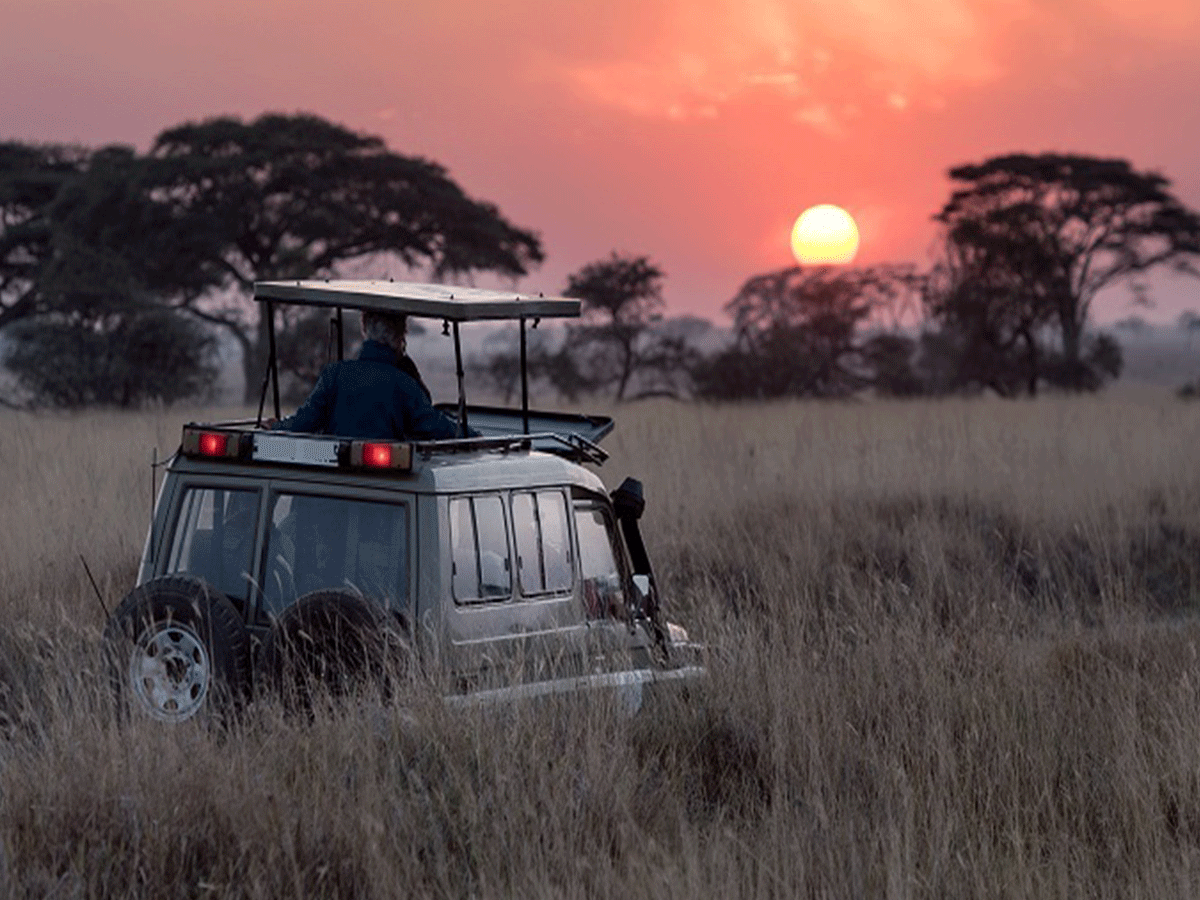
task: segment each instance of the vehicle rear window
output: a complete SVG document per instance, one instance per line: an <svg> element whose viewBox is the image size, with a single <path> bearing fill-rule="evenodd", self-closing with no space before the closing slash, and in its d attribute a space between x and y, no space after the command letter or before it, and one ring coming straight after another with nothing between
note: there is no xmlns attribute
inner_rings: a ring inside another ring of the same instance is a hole
<svg viewBox="0 0 1200 900"><path fill-rule="evenodd" d="M507 522L500 496L478 496L474 497L458 497L450 499L450 517L453 573L452 584L455 599L465 602L508 599L512 593L511 569L507 531Z"/></svg>
<svg viewBox="0 0 1200 900"><path fill-rule="evenodd" d="M259 492L254 490L204 487L191 487L184 492L166 568L167 573L184 573L200 577L234 601L244 604L249 595Z"/></svg>
<svg viewBox="0 0 1200 900"><path fill-rule="evenodd" d="M512 495L512 510L519 582L522 593L526 595L570 591L573 581L565 495L559 491L539 491L535 492L517 492Z"/></svg>
<svg viewBox="0 0 1200 900"><path fill-rule="evenodd" d="M358 593L393 609L406 609L408 600L409 566L407 504L280 492L272 500L265 554L266 563L263 585L264 607L275 616L300 596L321 589L341 589Z"/></svg>

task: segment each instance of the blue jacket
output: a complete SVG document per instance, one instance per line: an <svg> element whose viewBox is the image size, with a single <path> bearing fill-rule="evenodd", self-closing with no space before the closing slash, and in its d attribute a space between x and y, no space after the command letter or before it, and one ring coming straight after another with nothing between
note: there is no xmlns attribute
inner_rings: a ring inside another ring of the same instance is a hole
<svg viewBox="0 0 1200 900"><path fill-rule="evenodd" d="M455 438L460 434L455 422L433 407L422 385L397 367L398 356L390 347L377 341L365 340L356 359L331 363L324 368L314 389L296 413L279 421L274 427L282 430L365 439L391 439L422 440Z"/></svg>

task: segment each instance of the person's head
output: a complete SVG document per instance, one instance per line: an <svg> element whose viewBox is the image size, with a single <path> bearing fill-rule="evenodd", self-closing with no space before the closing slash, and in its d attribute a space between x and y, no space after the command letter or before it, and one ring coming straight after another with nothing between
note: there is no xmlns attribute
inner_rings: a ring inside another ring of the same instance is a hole
<svg viewBox="0 0 1200 900"><path fill-rule="evenodd" d="M404 354L406 347L406 325L407 317L402 314L392 314L373 311L363 311L361 318L361 325L364 339L377 341L390 347L398 354Z"/></svg>

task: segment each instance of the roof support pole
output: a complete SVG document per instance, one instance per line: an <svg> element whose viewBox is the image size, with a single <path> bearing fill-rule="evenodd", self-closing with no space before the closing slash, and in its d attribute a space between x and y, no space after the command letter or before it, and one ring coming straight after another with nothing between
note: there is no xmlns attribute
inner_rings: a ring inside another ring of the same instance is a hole
<svg viewBox="0 0 1200 900"><path fill-rule="evenodd" d="M273 387L273 394L274 416L277 419L281 418L281 413L279 383L277 365L277 353L275 327L274 304L270 301L266 301L266 312L268 319L268 331L269 353L268 367Z"/></svg>
<svg viewBox="0 0 1200 900"><path fill-rule="evenodd" d="M339 305L336 309L336 315L335 324L337 335L337 357L338 361L344 360L344 335L343 308Z"/></svg>
<svg viewBox="0 0 1200 900"><path fill-rule="evenodd" d="M460 430L460 436L464 438L468 436L467 408L466 404L463 361L460 340L459 323L456 319L452 324L456 364L456 373L458 389L458 415Z"/></svg>
<svg viewBox="0 0 1200 900"><path fill-rule="evenodd" d="M263 420L263 414L266 398L268 383L274 383L274 401L275 419L281 418L280 406L274 322L274 304L269 300L265 300L261 314L267 317L267 322L269 353L267 364L260 392L260 400L256 425L261 427Z"/></svg>
<svg viewBox="0 0 1200 900"><path fill-rule="evenodd" d="M528 391L527 362L527 350L526 319L523 315L520 319L520 364L523 430L525 434L530 434L529 402Z"/></svg>

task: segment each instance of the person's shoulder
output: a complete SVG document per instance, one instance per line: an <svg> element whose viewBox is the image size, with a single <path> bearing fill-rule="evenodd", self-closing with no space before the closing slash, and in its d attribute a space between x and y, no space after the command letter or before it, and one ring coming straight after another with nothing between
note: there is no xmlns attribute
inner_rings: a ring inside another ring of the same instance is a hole
<svg viewBox="0 0 1200 900"><path fill-rule="evenodd" d="M394 367L389 377L398 387L407 392L418 394L424 393L420 385L420 382L407 373Z"/></svg>
<svg viewBox="0 0 1200 900"><path fill-rule="evenodd" d="M318 376L317 385L326 384L336 381L343 365L343 361L335 360L325 364L322 368Z"/></svg>

